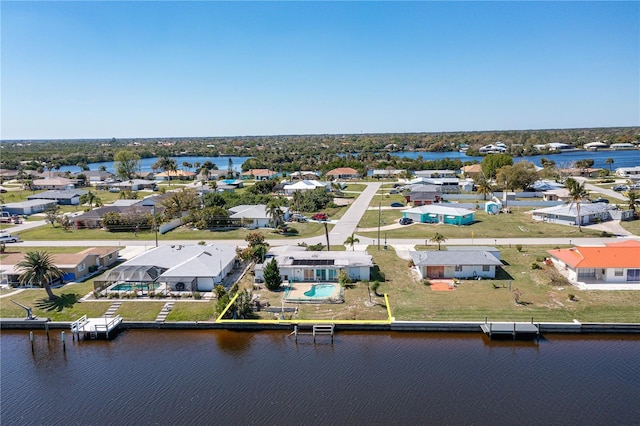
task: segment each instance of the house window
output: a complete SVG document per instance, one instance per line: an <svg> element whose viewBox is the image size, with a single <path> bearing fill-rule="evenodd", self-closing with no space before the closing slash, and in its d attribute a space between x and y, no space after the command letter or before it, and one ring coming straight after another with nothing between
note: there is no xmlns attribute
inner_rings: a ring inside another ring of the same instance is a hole
<svg viewBox="0 0 640 426"><path fill-rule="evenodd" d="M85 269L85 265L86 264L82 263L78 265L78 271L80 272L84 270Z"/></svg>
<svg viewBox="0 0 640 426"><path fill-rule="evenodd" d="M578 277L581 278L595 278L595 268L580 268L582 269L578 269Z"/></svg>
<svg viewBox="0 0 640 426"><path fill-rule="evenodd" d="M462 270L462 265L456 265L455 267L455 271L457 272L461 272Z"/></svg>
<svg viewBox="0 0 640 426"><path fill-rule="evenodd" d="M627 272L627 281L640 281L640 269L628 269Z"/></svg>
<svg viewBox="0 0 640 426"><path fill-rule="evenodd" d="M618 277L622 277L623 275L624 270L620 268L618 268L614 270L614 276Z"/></svg>
<svg viewBox="0 0 640 426"><path fill-rule="evenodd" d="M490 271L490 266L488 265L483 265L482 269L485 273L486 272Z"/></svg>

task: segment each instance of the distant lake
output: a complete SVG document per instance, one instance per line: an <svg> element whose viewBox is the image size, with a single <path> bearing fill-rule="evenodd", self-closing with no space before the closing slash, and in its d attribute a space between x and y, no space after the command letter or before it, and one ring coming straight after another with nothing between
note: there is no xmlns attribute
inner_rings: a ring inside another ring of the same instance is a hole
<svg viewBox="0 0 640 426"><path fill-rule="evenodd" d="M227 170L229 159L233 160L233 170L241 171L242 164L250 157L226 156L213 157L195 156L191 157L187 156L179 156L175 157L169 157L176 161L178 169L183 169L182 162L188 162L192 164L198 162L202 164L209 161L217 166L221 170ZM140 172L152 172L152 165L158 160L158 156L153 158L144 158L139 161ZM89 169L93 171L98 170L101 166L105 167L108 172L115 173L114 162L97 162L88 164ZM78 173L82 171L80 167L74 166L64 166L59 170L63 172L68 170L73 173Z"/></svg>
<svg viewBox="0 0 640 426"><path fill-rule="evenodd" d="M569 167L576 161L584 159L594 159L594 168L610 168L604 161L608 158L613 158L614 162L611 166L613 170L619 167L632 167L640 165L640 150L610 150L606 151L575 151L556 154L514 157L514 162L525 161L529 161L540 167L540 159L544 158L555 161L557 167L565 168ZM412 159L416 159L420 155L425 161L444 159L444 158L457 159L464 161L474 161L481 162L483 157L468 156L464 153L456 152L396 152L390 154L395 157L404 157Z"/></svg>

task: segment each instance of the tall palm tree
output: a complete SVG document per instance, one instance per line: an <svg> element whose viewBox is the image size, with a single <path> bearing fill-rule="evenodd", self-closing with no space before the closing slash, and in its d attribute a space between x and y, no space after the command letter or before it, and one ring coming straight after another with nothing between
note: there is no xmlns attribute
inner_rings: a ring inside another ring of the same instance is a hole
<svg viewBox="0 0 640 426"><path fill-rule="evenodd" d="M588 197L588 192L585 187L584 183L580 184L579 182L572 178L566 178L565 185L569 192L569 196L571 200L570 209L575 203L576 209L579 232L581 232L581 218L580 216L581 202Z"/></svg>
<svg viewBox="0 0 640 426"><path fill-rule="evenodd" d="M438 250L441 250L441 243L445 242L447 239L446 237L439 233L436 233L433 238L432 237L429 241L433 242L438 244Z"/></svg>
<svg viewBox="0 0 640 426"><path fill-rule="evenodd" d="M483 195L483 200L487 200L487 195L493 194L493 190L494 190L493 186L489 180L483 175L482 175L477 178L476 185L477 189L477 193Z"/></svg>
<svg viewBox="0 0 640 426"><path fill-rule="evenodd" d="M94 193L90 190L87 193L82 195L79 199L80 203L85 204L85 203L89 204L89 207L92 208L94 204L99 207L102 203L101 199Z"/></svg>
<svg viewBox="0 0 640 426"><path fill-rule="evenodd" d="M611 175L612 173L612 165L614 162L615 161L614 158L608 158L605 160L605 164L609 165L609 169Z"/></svg>
<svg viewBox="0 0 640 426"><path fill-rule="evenodd" d="M276 200L273 200L267 204L266 211L267 215L273 220L274 228L277 228L280 223L283 213L280 207L280 203Z"/></svg>
<svg viewBox="0 0 640 426"><path fill-rule="evenodd" d="M63 272L54 264L50 254L46 252L35 251L26 253L24 259L16 265L21 272L18 279L21 285L36 284L44 287L50 300L54 300L58 297L53 294L50 285L52 281L62 276Z"/></svg>
<svg viewBox="0 0 640 426"><path fill-rule="evenodd" d="M629 205L628 204L629 209L635 211L636 207L636 201L640 199L640 195L638 192L634 191L629 191L627 194Z"/></svg>
<svg viewBox="0 0 640 426"><path fill-rule="evenodd" d="M352 251L356 250L355 249L354 247L355 243L359 243L360 241L356 236L355 238L354 233L352 233L344 242L345 245L348 245L352 247Z"/></svg>

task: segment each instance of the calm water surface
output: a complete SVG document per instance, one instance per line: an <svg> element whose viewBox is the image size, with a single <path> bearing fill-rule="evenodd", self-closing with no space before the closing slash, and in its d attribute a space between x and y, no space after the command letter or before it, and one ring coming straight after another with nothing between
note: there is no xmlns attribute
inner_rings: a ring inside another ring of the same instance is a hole
<svg viewBox="0 0 640 426"><path fill-rule="evenodd" d="M68 342L63 353L58 330L48 343L43 333L37 333L34 355L31 351L27 332L3 332L0 341L1 369L1 419L3 425L43 424L118 425L163 424L320 424L575 425L640 425L640 336L550 336L538 344L527 342L490 342L478 334L381 333L377 334L337 333L334 345L300 338L298 344L284 332L176 331L125 331L112 341Z"/></svg>

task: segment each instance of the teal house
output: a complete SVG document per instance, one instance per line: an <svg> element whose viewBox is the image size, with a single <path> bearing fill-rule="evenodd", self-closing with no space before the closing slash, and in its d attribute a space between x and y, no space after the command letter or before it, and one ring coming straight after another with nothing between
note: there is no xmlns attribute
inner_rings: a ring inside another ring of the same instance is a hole
<svg viewBox="0 0 640 426"><path fill-rule="evenodd" d="M424 205L403 211L403 217L414 219L414 222L429 223L442 223L454 225L467 225L472 224L475 220L474 216L475 211L463 208L449 207L437 204L432 204L430 205Z"/></svg>

